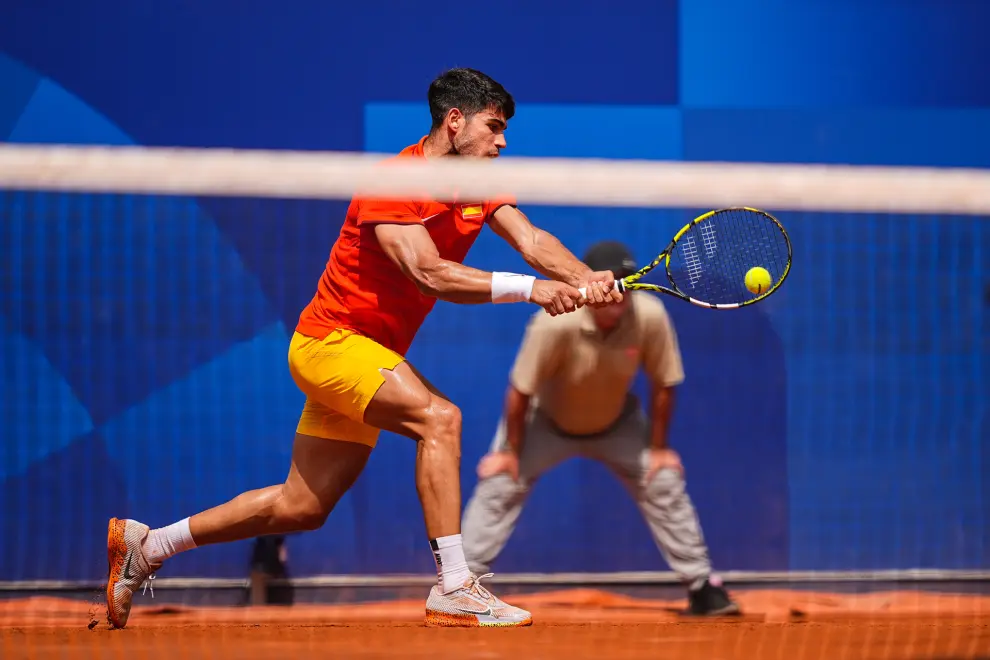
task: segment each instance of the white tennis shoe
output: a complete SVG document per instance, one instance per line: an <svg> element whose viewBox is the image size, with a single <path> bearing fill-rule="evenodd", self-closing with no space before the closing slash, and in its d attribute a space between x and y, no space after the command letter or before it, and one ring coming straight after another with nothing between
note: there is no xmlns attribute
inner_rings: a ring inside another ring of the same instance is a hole
<svg viewBox="0 0 990 660"><path fill-rule="evenodd" d="M493 576L489 573L478 577L472 575L461 588L446 594L440 593L438 585L432 588L426 604L426 625L432 627L515 627L532 625L532 617L530 612L507 604L495 596L480 584L480 580Z"/></svg>
<svg viewBox="0 0 990 660"><path fill-rule="evenodd" d="M108 620L113 628L124 628L130 613L134 592L146 582L154 577L154 572L160 568L161 564L151 564L144 555L142 546L149 533L149 527L134 520L121 520L113 518L109 521L107 543L108 551L109 575L106 590Z"/></svg>

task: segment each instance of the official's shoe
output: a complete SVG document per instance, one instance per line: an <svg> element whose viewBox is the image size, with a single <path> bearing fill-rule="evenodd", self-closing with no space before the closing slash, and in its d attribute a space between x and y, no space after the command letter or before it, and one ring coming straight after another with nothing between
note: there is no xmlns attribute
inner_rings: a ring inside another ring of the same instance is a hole
<svg viewBox="0 0 990 660"><path fill-rule="evenodd" d="M705 581L700 589L689 592L689 606L685 614L692 616L717 616L736 615L741 613L740 605L732 600L718 578L713 577Z"/></svg>

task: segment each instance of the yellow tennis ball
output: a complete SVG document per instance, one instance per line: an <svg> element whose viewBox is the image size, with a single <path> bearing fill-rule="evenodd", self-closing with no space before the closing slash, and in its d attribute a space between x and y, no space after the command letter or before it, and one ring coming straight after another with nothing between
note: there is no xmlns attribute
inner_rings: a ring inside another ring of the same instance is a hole
<svg viewBox="0 0 990 660"><path fill-rule="evenodd" d="M751 293L759 295L767 291L770 287L772 283L772 279L770 273L765 269L761 267L752 267L745 275L745 286Z"/></svg>

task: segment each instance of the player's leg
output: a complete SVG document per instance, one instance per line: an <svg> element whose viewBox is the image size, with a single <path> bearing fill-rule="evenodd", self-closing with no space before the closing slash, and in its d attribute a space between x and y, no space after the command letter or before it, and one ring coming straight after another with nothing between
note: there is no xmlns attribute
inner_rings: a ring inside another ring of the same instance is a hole
<svg viewBox="0 0 990 660"><path fill-rule="evenodd" d="M189 524L191 535L197 546L237 541L272 534L284 534L318 529L322 526L338 501L354 483L366 464L371 451L371 446L350 442L332 440L296 433L292 461L287 479L283 484L246 492L228 502L193 516Z"/></svg>
<svg viewBox="0 0 990 660"><path fill-rule="evenodd" d="M460 460L461 410L409 362L405 361L383 374L384 382L366 409L365 420L368 424L413 439L417 444L415 475L418 494L421 501L426 530L432 540L460 534Z"/></svg>
<svg viewBox="0 0 990 660"><path fill-rule="evenodd" d="M461 416L459 408L433 386L406 361L391 369L382 373L384 381L367 408L365 417L367 424L411 438L417 443L415 474L417 491L420 499L427 533L433 545L446 546L459 540L460 481L459 483ZM458 587L470 576L466 563L451 557L444 569L441 584L446 581L448 588Z"/></svg>
<svg viewBox="0 0 990 660"><path fill-rule="evenodd" d="M205 545L319 528L344 493L351 487L367 461L372 447L366 445L296 434L289 473L284 483L247 492L223 504L163 528L152 530L138 521L111 519L108 531L108 550L110 575L107 586L108 617L115 628L126 625L133 594L150 575L161 568L164 561L178 553Z"/></svg>
<svg viewBox="0 0 990 660"><path fill-rule="evenodd" d="M393 366L402 359L370 341L344 333L336 333L322 340L294 335L289 350L289 365L293 377L307 398L298 426L288 478L281 484L244 493L221 505L154 531L138 521L111 519L108 529L109 578L106 591L109 619L114 626L123 628L128 618L134 591L172 555L204 545L318 528L360 474L377 439L378 430L361 423L360 415L382 380L376 365Z"/></svg>
<svg viewBox="0 0 990 660"><path fill-rule="evenodd" d="M488 573L513 532L529 493L540 476L562 462L576 455L575 443L560 436L552 430L542 416L532 414L527 417L522 451L519 461L519 480L504 473L480 479L465 508L462 523L462 533L468 566L477 574ZM506 446L505 422L503 418L499 423L490 448L492 452L502 451Z"/></svg>
<svg viewBox="0 0 990 660"><path fill-rule="evenodd" d="M713 575L708 550L695 508L687 492L683 476L678 470L662 469L647 482L646 477L649 446L649 431L646 417L637 406L601 442L594 445L594 457L606 464L630 492L648 525L655 542L669 566L689 589L689 611L696 614L726 614L739 612L738 605L730 600L719 579Z"/></svg>
<svg viewBox="0 0 990 660"><path fill-rule="evenodd" d="M461 494L460 489L460 455L461 411L409 363L404 362L389 371L383 371L383 383L366 409L365 421L369 424L410 438L417 442L416 481L426 526L438 573L438 584L432 588L426 604L426 624L432 626L512 626L531 625L532 618L529 612L506 604L480 585L478 577L470 573L465 559L460 527Z"/></svg>

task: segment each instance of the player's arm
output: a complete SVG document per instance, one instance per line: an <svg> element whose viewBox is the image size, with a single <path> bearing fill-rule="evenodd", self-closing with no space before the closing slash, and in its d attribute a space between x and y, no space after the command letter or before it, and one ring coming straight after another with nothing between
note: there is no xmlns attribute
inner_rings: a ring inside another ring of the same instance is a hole
<svg viewBox="0 0 990 660"><path fill-rule="evenodd" d="M572 253L552 234L535 226L522 211L511 205L502 205L493 213L489 223L493 230L516 250L530 266L546 277L578 287L589 287L588 297L590 302L597 304L621 300L622 295L615 287L612 273L595 273Z"/></svg>
<svg viewBox="0 0 990 660"><path fill-rule="evenodd" d="M416 286L424 294L451 302L463 304L479 304L492 302L492 280L491 273L441 258L435 244L426 228L421 224L392 224L382 223L375 225L375 233L380 245L387 255Z"/></svg>
<svg viewBox="0 0 990 660"><path fill-rule="evenodd" d="M592 271L574 255L553 235L533 225L526 215L514 206L503 205L494 212L489 223L493 230L516 250L530 266L545 276L578 287L584 285Z"/></svg>
<svg viewBox="0 0 990 660"><path fill-rule="evenodd" d="M558 282L538 281L532 278L487 272L442 258L426 227L418 223L384 223L376 223L374 229L380 245L387 255L416 286L422 293L445 301L462 304L477 304L495 302L529 301L540 305L551 314L570 312L581 306L581 295L575 288Z"/></svg>

